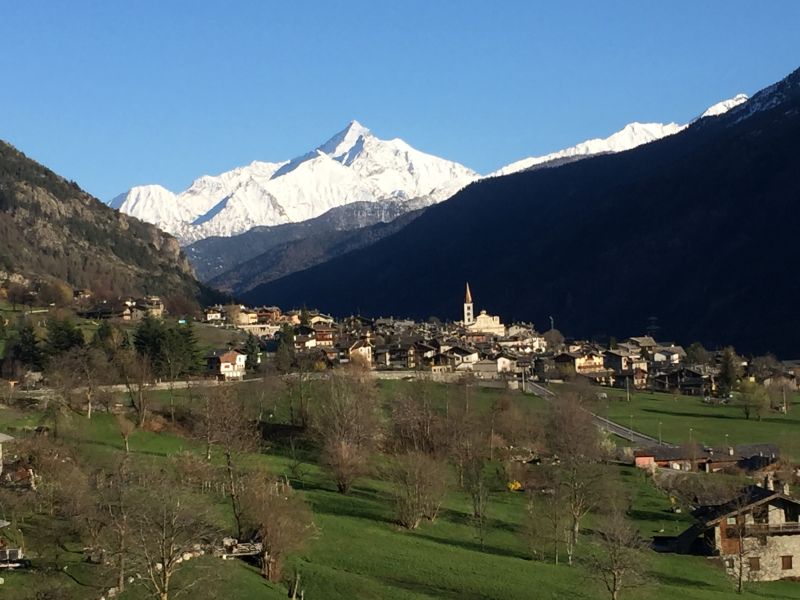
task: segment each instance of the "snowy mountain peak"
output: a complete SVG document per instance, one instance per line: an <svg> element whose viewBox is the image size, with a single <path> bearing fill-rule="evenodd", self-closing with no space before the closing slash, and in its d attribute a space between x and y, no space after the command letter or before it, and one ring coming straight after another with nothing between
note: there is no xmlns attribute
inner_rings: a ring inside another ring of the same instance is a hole
<svg viewBox="0 0 800 600"><path fill-rule="evenodd" d="M317 150L336 159L350 152L361 138L372 137L371 131L354 119L348 124L346 128L336 134L323 144L317 148Z"/></svg>
<svg viewBox="0 0 800 600"><path fill-rule="evenodd" d="M626 125L620 130L605 138L596 138L585 141L566 149L546 155L526 158L512 163L488 175L488 177L506 175L556 161L573 160L599 154L625 151L679 132L689 126L675 123L647 123L633 122ZM740 105L748 100L747 94L739 94L732 98L714 104L692 122L706 117L720 115Z"/></svg>
<svg viewBox="0 0 800 600"><path fill-rule="evenodd" d="M275 163L256 161L216 176L205 175L195 180L188 189L176 195L160 186L139 186L114 199L112 204L124 212L153 223L176 236L183 245L210 236L229 236L244 232L255 226L270 226L302 221L316 217L335 207L357 202L413 202L413 208L444 200L478 177L477 173L459 164L418 151L399 139L379 140L364 126L355 120L316 149L291 160Z"/></svg>
<svg viewBox="0 0 800 600"><path fill-rule="evenodd" d="M711 117L723 114L735 107L747 101L749 98L746 94L741 93L729 99L722 101L711 106L704 112L700 116L699 118Z"/></svg>

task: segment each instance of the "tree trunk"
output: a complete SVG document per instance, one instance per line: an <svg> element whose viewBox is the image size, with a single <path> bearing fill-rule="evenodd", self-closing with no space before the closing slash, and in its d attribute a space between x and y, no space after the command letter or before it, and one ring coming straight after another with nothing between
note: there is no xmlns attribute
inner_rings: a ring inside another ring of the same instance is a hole
<svg viewBox="0 0 800 600"><path fill-rule="evenodd" d="M170 382L169 389L170 409L171 423L175 424L175 412L174 389L174 379L171 379Z"/></svg>
<svg viewBox="0 0 800 600"><path fill-rule="evenodd" d="M129 436L125 436L124 439L125 450L126 454L128 454L130 450L129 449Z"/></svg>
<svg viewBox="0 0 800 600"><path fill-rule="evenodd" d="M117 584L118 592L121 593L124 591L125 581L125 557L124 555L125 549L123 545L120 550L120 555L118 561Z"/></svg>
<svg viewBox="0 0 800 600"><path fill-rule="evenodd" d="M242 517L239 497L235 479L234 466L233 467L232 453L228 448L226 451L226 463L228 474L230 490L230 496L232 504L232 508L237 528L237 537L241 538L243 532L242 527Z"/></svg>

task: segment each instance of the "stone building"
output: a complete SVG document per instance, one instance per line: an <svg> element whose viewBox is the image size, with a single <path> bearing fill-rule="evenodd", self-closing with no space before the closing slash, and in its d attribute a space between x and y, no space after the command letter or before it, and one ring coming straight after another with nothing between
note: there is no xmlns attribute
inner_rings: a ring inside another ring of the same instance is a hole
<svg viewBox="0 0 800 600"><path fill-rule="evenodd" d="M800 577L800 501L788 495L788 487L784 485L780 491L774 490L770 479L765 487L748 486L733 500L717 506L704 506L697 509L694 514L698 522L674 540L674 550L681 553L701 554L720 557L726 570L730 575L737 576L741 564L744 581L771 581L780 579Z"/></svg>

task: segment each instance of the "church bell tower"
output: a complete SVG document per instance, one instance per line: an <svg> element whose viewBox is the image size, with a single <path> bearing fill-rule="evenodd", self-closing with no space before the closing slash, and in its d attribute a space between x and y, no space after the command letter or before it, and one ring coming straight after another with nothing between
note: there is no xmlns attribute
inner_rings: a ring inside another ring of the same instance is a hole
<svg viewBox="0 0 800 600"><path fill-rule="evenodd" d="M474 323L474 313L473 302L469 285L468 281L466 284L466 290L463 313L464 317L463 321L465 326Z"/></svg>

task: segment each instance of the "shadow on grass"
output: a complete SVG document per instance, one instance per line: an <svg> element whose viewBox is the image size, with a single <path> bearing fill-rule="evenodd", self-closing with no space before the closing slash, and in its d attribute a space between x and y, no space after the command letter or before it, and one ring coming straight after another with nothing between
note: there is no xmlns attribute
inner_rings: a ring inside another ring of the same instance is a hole
<svg viewBox="0 0 800 600"><path fill-rule="evenodd" d="M725 414L716 414L702 413L683 411L673 411L650 408L645 408L641 412L665 415L673 417L687 417L701 419L739 420L745 421L743 420L745 419L734 416Z"/></svg>
<svg viewBox="0 0 800 600"><path fill-rule="evenodd" d="M652 578L662 584L682 587L701 588L715 588L714 585L704 581L696 579L691 579L673 575L666 575L662 573L650 573Z"/></svg>
<svg viewBox="0 0 800 600"><path fill-rule="evenodd" d="M509 558L515 558L523 560L528 560L529 556L524 553L501 547L484 544L483 549L478 541L459 540L455 540L447 538L438 537L434 535L416 531L413 535L417 538L430 541L447 546L456 547L480 553L487 554Z"/></svg>
<svg viewBox="0 0 800 600"><path fill-rule="evenodd" d="M316 491L321 493L310 498L313 510L318 513L339 516L343 516L369 520L381 523L393 524L394 522L387 514L383 503L379 498L377 493L364 490L354 490L348 495L339 494L330 488L319 485L305 487L306 491Z"/></svg>
<svg viewBox="0 0 800 600"><path fill-rule="evenodd" d="M383 582L398 588L416 593L424 594L433 598L440 598L458 600L484 600L485 596L478 593L469 593L462 589L450 589L420 582L393 578L382 578Z"/></svg>

